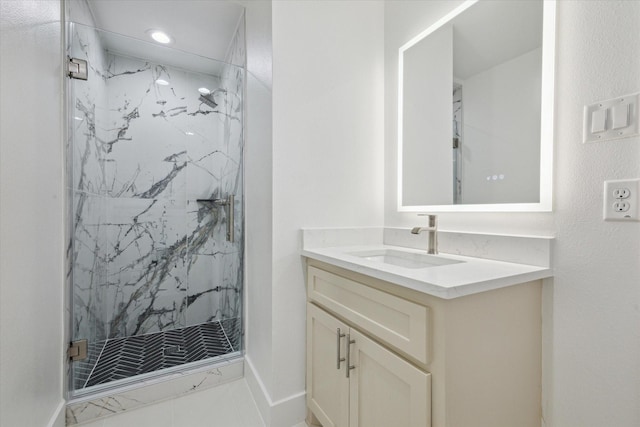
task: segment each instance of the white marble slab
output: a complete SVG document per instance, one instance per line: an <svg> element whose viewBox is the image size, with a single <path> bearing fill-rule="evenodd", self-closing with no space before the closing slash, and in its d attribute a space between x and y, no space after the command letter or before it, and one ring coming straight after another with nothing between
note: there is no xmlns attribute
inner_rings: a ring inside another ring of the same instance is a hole
<svg viewBox="0 0 640 427"><path fill-rule="evenodd" d="M439 252L444 253L533 265L547 267L551 267L553 241L553 237L538 236L502 235L497 234L462 232L438 230L438 244ZM384 228L383 244L419 249L426 249L428 244L428 234L424 232L417 235L411 234L410 228Z"/></svg>
<svg viewBox="0 0 640 427"><path fill-rule="evenodd" d="M244 362L242 357L233 360L222 361L213 365L167 375L163 377L145 380L130 386L125 386L115 390L111 389L82 398L74 399L67 404L66 413L66 420L67 426L80 424L101 418L114 415L137 408L213 387L243 377Z"/></svg>
<svg viewBox="0 0 640 427"><path fill-rule="evenodd" d="M474 257L451 253L440 253L438 257L459 261L459 263L423 268L408 268L387 264L357 256L352 253L370 250L395 249L407 252L425 254L426 251L405 246L384 244L382 239L375 243L371 241L374 231L365 232L360 228L364 243L354 244L352 238L345 239L351 244L330 246L324 243L341 242L341 238L334 236L340 232L336 229L327 232L328 238L321 238L322 229L304 229L303 234L303 256L334 265L444 299L450 299L549 277L554 273L549 265L538 265L503 261L484 257ZM497 236L493 239L486 238L482 241L481 235L469 234L468 241L463 238L470 233L452 233L447 240L447 245L453 245L459 239L459 249L448 247L451 252L457 250L461 253L485 254L492 257L504 252L512 258L531 260L544 264L543 260L551 254L541 255L545 248L551 249L551 239L547 238L533 237L533 249L512 250L519 255L512 256L507 249L510 236ZM396 229L382 235L390 241L405 241L398 237L400 230ZM511 243L517 248L518 244L526 245L526 237L518 236ZM526 257L529 253L533 254L530 259ZM406 234L410 234L409 229L405 229ZM319 243L315 248L313 243ZM478 243L485 242L484 246Z"/></svg>

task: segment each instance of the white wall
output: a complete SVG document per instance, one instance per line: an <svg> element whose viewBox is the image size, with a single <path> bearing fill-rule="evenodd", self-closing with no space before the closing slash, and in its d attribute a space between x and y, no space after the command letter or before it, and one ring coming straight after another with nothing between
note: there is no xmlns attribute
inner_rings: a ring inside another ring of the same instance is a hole
<svg viewBox="0 0 640 427"><path fill-rule="evenodd" d="M443 213L439 215L441 228L446 229L525 234L556 235L555 278L545 289L543 324L545 329L543 379L544 418L547 426L566 427L627 426L640 425L640 289L640 223L602 222L602 182L607 179L640 177L640 137L587 145L581 143L583 105L639 90L640 56L632 53L640 51L638 24L640 20L640 2L610 1L558 1L558 42L556 84L554 203L554 213ZM396 213L395 98L396 56L403 37L411 37L459 4L459 2L386 2L385 18L404 19L404 26L394 27L385 22L386 39L385 180L385 226L416 226L424 221L414 215Z"/></svg>
<svg viewBox="0 0 640 427"><path fill-rule="evenodd" d="M297 398L296 408L304 416L305 360L305 281L301 248L300 227L378 225L382 223L383 183L383 66L383 3L378 1L278 1L273 3L273 274L271 295L272 301L272 371L259 373L270 386L268 391L273 402Z"/></svg>
<svg viewBox="0 0 640 427"><path fill-rule="evenodd" d="M244 372L264 419L270 419L270 405L268 391L271 387L272 343L272 299L271 294L272 282L272 78L271 1L244 1L246 22L247 60L247 99L245 122L245 228L246 232L245 267L246 274L245 289L246 316L245 333L246 358L248 367Z"/></svg>
<svg viewBox="0 0 640 427"><path fill-rule="evenodd" d="M63 355L64 351L63 328L63 150L61 120L61 5L59 1L25 1L0 1L0 50L2 58L0 62L0 293L0 426L34 426L63 425Z"/></svg>
<svg viewBox="0 0 640 427"><path fill-rule="evenodd" d="M640 223L602 222L603 180L640 177L640 137L587 145L581 143L583 105L640 90L640 56L629 53L640 52L640 2L614 1L570 2L561 1L559 7L558 23L557 110L556 118L555 223L557 234L553 304L553 385L552 426L640 426Z"/></svg>

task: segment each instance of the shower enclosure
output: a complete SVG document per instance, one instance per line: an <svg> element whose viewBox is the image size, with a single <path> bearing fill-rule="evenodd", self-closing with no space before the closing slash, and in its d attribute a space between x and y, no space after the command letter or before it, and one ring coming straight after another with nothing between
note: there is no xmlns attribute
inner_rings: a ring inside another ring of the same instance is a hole
<svg viewBox="0 0 640 427"><path fill-rule="evenodd" d="M67 180L69 199L69 244L67 249L71 331L70 396L77 396L177 369L236 358L242 355L243 245L243 104L244 72L242 67L70 22L67 27L67 54L76 64L86 60L87 80L70 78L67 85L68 119ZM229 51L232 56L244 49L239 38Z"/></svg>

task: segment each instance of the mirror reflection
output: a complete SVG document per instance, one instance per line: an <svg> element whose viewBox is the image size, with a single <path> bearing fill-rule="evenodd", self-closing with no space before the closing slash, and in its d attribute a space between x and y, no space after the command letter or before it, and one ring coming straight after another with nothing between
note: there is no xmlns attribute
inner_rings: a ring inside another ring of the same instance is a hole
<svg viewBox="0 0 640 427"><path fill-rule="evenodd" d="M522 1L484 1L466 3L456 16L413 40L400 49L399 126L399 210L451 205L534 204L541 203L541 149L543 66L543 0Z"/></svg>

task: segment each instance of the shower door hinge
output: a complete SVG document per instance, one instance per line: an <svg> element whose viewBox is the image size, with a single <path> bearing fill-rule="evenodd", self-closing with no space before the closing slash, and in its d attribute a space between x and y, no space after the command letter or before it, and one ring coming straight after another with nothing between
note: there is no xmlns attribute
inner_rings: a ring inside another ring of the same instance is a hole
<svg viewBox="0 0 640 427"><path fill-rule="evenodd" d="M71 342L69 347L67 351L67 356L73 361L77 361L82 360L87 358L88 340L84 339L85 340L80 340Z"/></svg>
<svg viewBox="0 0 640 427"><path fill-rule="evenodd" d="M453 141L452 148L455 149L459 148L459 138L455 137L454 136Z"/></svg>
<svg viewBox="0 0 640 427"><path fill-rule="evenodd" d="M75 58L69 58L68 67L68 76L71 78L83 80L88 80L88 64L86 60L79 59Z"/></svg>

